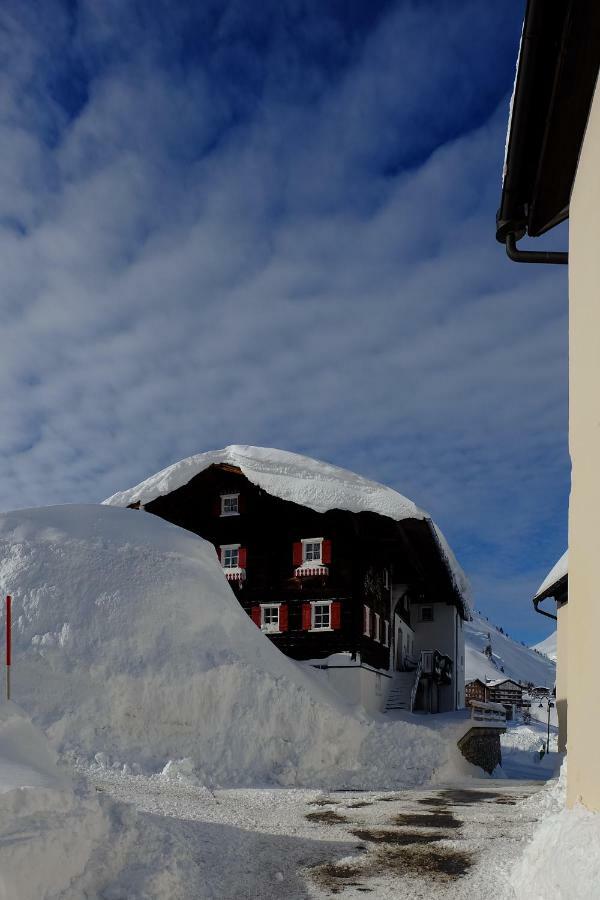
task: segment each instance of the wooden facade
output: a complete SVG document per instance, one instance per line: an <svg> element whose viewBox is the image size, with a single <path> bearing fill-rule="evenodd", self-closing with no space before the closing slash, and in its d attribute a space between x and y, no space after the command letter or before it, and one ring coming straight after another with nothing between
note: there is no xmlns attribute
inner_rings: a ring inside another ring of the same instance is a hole
<svg viewBox="0 0 600 900"><path fill-rule="evenodd" d="M393 669L394 651L393 618L395 613L410 625L412 602L460 606L463 602L454 585L429 520L410 519L399 522L371 512L354 513L337 509L321 513L302 505L276 498L249 481L236 466L216 463L195 476L187 484L144 505L146 510L209 540L217 548L228 579L242 607L284 653L298 660L319 660L341 651L378 671ZM307 544L320 542L320 559L305 559ZM321 612L327 603L329 610L328 628L322 626ZM392 609L392 596L400 597ZM274 623L263 621L272 616Z"/></svg>

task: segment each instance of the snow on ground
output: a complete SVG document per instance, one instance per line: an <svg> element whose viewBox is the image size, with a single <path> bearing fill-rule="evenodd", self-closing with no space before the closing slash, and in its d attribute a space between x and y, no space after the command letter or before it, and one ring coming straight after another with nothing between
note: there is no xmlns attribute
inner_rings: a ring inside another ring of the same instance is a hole
<svg viewBox="0 0 600 900"><path fill-rule="evenodd" d="M194 455L176 463L153 475L133 488L117 493L104 501L107 505L123 507L139 502L143 505L184 485L211 465L225 463L238 467L249 481L273 496L302 505L321 513L334 509L345 509L356 513L370 511L399 521L406 518L429 519L428 514L419 508L410 500L391 488L336 466L301 455L276 449L241 445L232 445L223 449ZM432 522L433 530L456 587L461 595L466 607L470 609L470 585L440 529Z"/></svg>
<svg viewBox="0 0 600 900"><path fill-rule="evenodd" d="M543 654L556 663L557 659L557 632L556 630L545 639L531 648Z"/></svg>
<svg viewBox="0 0 600 900"><path fill-rule="evenodd" d="M566 575L568 574L568 549L550 571L536 592L535 597L540 595Z"/></svg>
<svg viewBox="0 0 600 900"><path fill-rule="evenodd" d="M580 806L570 809L565 809L566 789L566 762L562 768L560 778L551 783L536 797L526 804L527 811L539 820L532 837L511 875L511 883L516 900L574 900L596 900L600 895L600 814L591 812Z"/></svg>
<svg viewBox="0 0 600 900"><path fill-rule="evenodd" d="M3 591L13 594L13 695L63 754L95 762L102 768L157 772L173 760L172 773L192 773L200 783L234 785L267 784L375 788L421 783L459 751L442 731L387 717L370 718L332 693L319 675L287 658L259 631L239 605L222 572L213 545L152 515L106 506L69 506L19 511L0 515L0 581Z"/></svg>
<svg viewBox="0 0 600 900"><path fill-rule="evenodd" d="M479 613L473 613L472 622L465 622L465 668L467 681L476 678L483 680L494 680L505 677L526 683L532 682L535 686L545 686L550 688L554 686L556 675L556 666L554 662L532 649L518 643L502 632ZM491 656L486 655L485 651L487 646L491 646Z"/></svg>

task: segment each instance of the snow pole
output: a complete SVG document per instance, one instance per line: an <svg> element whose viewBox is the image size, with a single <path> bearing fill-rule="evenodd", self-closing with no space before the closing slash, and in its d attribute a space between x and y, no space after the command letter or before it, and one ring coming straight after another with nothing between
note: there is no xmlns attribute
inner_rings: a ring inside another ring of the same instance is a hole
<svg viewBox="0 0 600 900"><path fill-rule="evenodd" d="M10 699L10 678L11 656L11 638L12 616L12 599L10 595L6 595L6 600L6 698L8 702Z"/></svg>

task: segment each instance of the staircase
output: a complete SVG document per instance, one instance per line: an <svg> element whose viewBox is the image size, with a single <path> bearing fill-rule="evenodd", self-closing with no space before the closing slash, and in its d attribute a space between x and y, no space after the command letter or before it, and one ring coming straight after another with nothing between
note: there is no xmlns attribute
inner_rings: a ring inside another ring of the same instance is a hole
<svg viewBox="0 0 600 900"><path fill-rule="evenodd" d="M397 710L411 711L411 696L417 674L414 670L407 672L396 672L386 701L385 712Z"/></svg>

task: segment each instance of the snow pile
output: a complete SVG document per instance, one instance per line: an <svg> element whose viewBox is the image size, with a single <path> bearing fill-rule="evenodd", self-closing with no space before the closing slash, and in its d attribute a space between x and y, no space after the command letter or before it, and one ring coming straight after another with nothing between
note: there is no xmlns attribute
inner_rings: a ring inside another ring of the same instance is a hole
<svg viewBox="0 0 600 900"><path fill-rule="evenodd" d="M399 521L403 519L429 519L428 515L411 501L393 489L336 466L301 455L276 449L233 444L223 449L194 455L174 464L155 474L134 487L115 494L103 502L107 505L125 507L133 503L146 504L187 484L190 480L213 464L228 464L238 467L249 481L273 496L302 505L321 513L334 509L341 509L353 512L373 512ZM432 522L433 530L454 582L468 609L470 602L470 585L440 529Z"/></svg>
<svg viewBox="0 0 600 900"><path fill-rule="evenodd" d="M550 659L555 662L557 661L557 632L556 630L544 640L533 646L533 649L546 656Z"/></svg>
<svg viewBox="0 0 600 900"><path fill-rule="evenodd" d="M511 875L511 883L517 900L572 900L595 900L599 897L600 874L600 814L591 812L580 806L570 810L564 808L566 788L564 763L560 778L548 789L529 802L528 807L542 818L534 833L533 838Z"/></svg>
<svg viewBox="0 0 600 900"><path fill-rule="evenodd" d="M14 703L0 706L0 900L36 900L62 892L85 871L92 854L108 837L111 826L109 817L93 791L76 792L67 778L56 769L55 759L42 734L32 725Z"/></svg>
<svg viewBox="0 0 600 900"><path fill-rule="evenodd" d="M550 571L536 592L535 597L538 597L568 574L568 549Z"/></svg>
<svg viewBox="0 0 600 900"><path fill-rule="evenodd" d="M282 655L248 618L227 583L212 545L186 531L142 512L103 506L72 506L20 511L0 515L0 589L13 595L14 697L43 728L60 751L94 764L127 772L163 770L169 761L187 761L173 767L173 776L195 777L205 784L257 784L262 783L389 787L423 781L454 752L441 734L409 722L369 719L331 693L319 676Z"/></svg>
<svg viewBox="0 0 600 900"><path fill-rule="evenodd" d="M478 613L473 613L472 621L465 623L465 676L467 681L477 678L483 680L497 680L504 677L539 686L554 687L556 675L556 664L550 659L515 641Z"/></svg>

